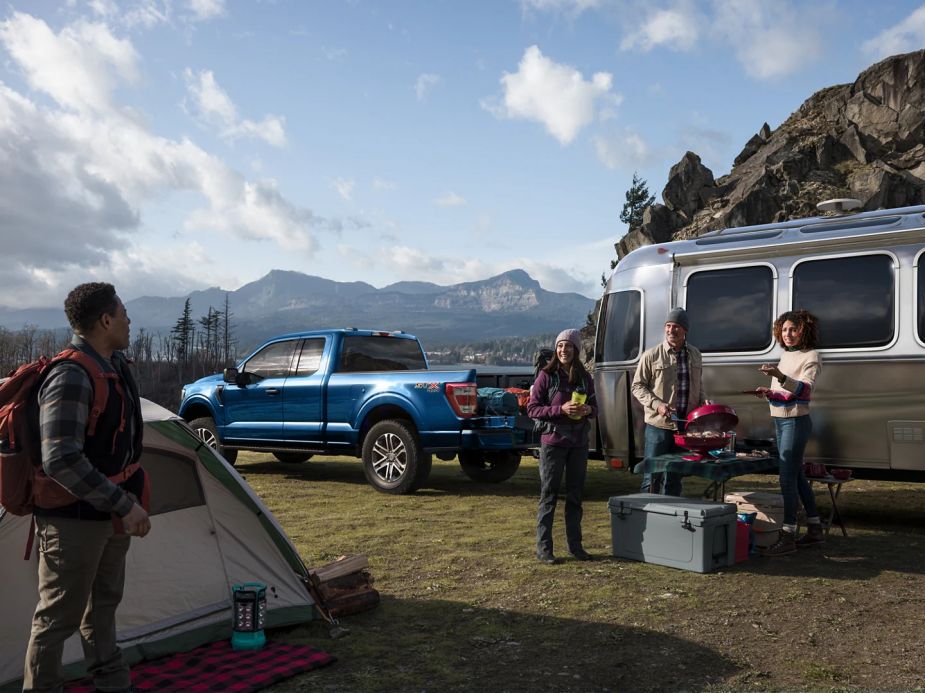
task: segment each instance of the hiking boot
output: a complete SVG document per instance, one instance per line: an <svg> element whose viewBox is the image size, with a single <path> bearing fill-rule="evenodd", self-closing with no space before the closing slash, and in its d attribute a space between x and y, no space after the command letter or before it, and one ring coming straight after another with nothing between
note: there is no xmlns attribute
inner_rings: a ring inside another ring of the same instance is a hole
<svg viewBox="0 0 925 693"><path fill-rule="evenodd" d="M592 561L593 557L582 548L577 548L579 549L569 552L576 560L581 561Z"/></svg>
<svg viewBox="0 0 925 693"><path fill-rule="evenodd" d="M800 548L824 543L825 539L822 525L817 523L807 525L807 532L795 542L797 547Z"/></svg>
<svg viewBox="0 0 925 693"><path fill-rule="evenodd" d="M764 551L761 555L772 557L781 556L793 553L797 551L794 533L781 531L778 540Z"/></svg>
<svg viewBox="0 0 925 693"><path fill-rule="evenodd" d="M544 552L546 551L537 553L537 559L542 563L549 565L555 565L561 563L561 559L557 558L550 552Z"/></svg>

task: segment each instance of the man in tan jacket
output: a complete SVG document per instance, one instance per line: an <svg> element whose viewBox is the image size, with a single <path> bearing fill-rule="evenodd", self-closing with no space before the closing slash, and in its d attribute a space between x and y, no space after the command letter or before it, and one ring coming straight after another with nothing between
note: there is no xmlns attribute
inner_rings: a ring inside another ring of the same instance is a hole
<svg viewBox="0 0 925 693"><path fill-rule="evenodd" d="M689 320L684 308L671 308L665 320L665 340L643 353L631 387L633 395L643 406L645 417L645 458L679 451L673 438L676 427L672 415L683 422L691 410L708 402L702 389L702 357L700 351L686 342ZM674 473L666 473L664 493L679 496L682 490L681 475ZM644 474L640 492L659 492L662 480L660 474Z"/></svg>

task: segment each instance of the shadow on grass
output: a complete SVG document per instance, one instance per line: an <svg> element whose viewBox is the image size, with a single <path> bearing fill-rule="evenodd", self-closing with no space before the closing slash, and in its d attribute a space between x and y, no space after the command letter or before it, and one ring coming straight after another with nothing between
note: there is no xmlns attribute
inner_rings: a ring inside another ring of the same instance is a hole
<svg viewBox="0 0 925 693"><path fill-rule="evenodd" d="M474 607L464 603L436 600L406 600L385 598L375 611L346 618L343 623L352 631L344 639L328 640L324 624L315 622L275 636L290 643L310 643L337 656L335 665L293 679L270 689L276 693L310 689L319 690L379 691L432 690L436 691L471 690L502 691L696 690L727 680L741 671L738 665L705 644L637 627L580 621L556 616L552 606L549 616ZM570 597L561 593L550 598L552 604Z"/></svg>

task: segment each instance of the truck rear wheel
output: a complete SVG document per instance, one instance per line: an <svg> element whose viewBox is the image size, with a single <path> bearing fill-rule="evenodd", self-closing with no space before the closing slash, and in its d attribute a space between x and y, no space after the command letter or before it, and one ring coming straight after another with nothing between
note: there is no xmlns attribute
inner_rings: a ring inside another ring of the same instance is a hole
<svg viewBox="0 0 925 693"><path fill-rule="evenodd" d="M273 452L274 457L281 462L294 464L303 463L311 459L312 455L311 453L288 452Z"/></svg>
<svg viewBox="0 0 925 693"><path fill-rule="evenodd" d="M458 457L463 472L471 479L479 482L500 483L512 477L519 467L521 455L518 450L478 451L464 450L459 452Z"/></svg>
<svg viewBox="0 0 925 693"><path fill-rule="evenodd" d="M420 487L426 480L431 468L432 458L422 450L416 435L407 423L395 420L384 420L374 425L365 438L362 451L365 475L369 483L378 490L385 493L398 494L410 493Z"/></svg>
<svg viewBox="0 0 925 693"><path fill-rule="evenodd" d="M221 444L214 421L211 417L201 417L191 421L189 425L199 438L219 453L229 464L234 465L237 457L238 451L235 449L227 449Z"/></svg>

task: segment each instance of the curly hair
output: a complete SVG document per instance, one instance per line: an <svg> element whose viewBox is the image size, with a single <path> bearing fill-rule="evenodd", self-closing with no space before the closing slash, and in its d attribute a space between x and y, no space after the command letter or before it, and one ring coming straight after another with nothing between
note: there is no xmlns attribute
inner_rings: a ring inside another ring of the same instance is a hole
<svg viewBox="0 0 925 693"><path fill-rule="evenodd" d="M785 322L790 321L802 332L800 342L797 346L801 350L816 349L819 343L818 321L816 317L804 309L802 309L782 313L775 321L773 325L773 338L783 347L782 329Z"/></svg>
<svg viewBox="0 0 925 693"><path fill-rule="evenodd" d="M100 282L91 282L79 285L70 291L64 303L64 309L71 327L77 333L89 332L96 322L104 314L113 315L117 307L116 290L112 284Z"/></svg>

